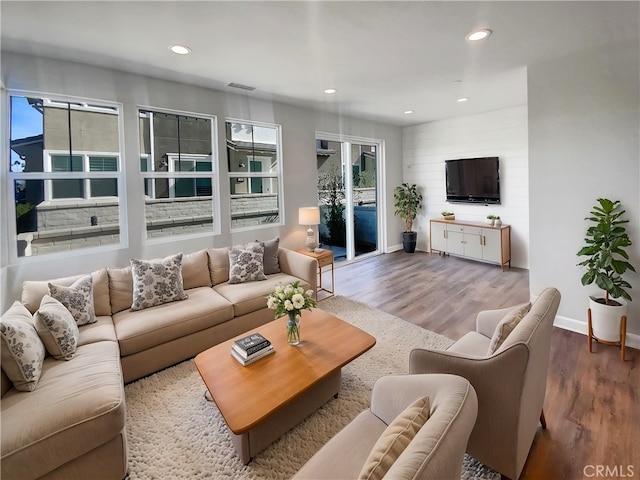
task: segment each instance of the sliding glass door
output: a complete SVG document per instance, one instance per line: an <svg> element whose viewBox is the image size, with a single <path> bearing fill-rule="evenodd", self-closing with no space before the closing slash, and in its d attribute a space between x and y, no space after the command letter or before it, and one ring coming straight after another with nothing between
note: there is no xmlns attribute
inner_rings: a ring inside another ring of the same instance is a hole
<svg viewBox="0 0 640 480"><path fill-rule="evenodd" d="M316 142L318 178L318 201L321 211L321 224L319 228L320 242L322 247L333 251L335 262L350 260L363 255L379 252L378 242L380 227L378 202L379 194L379 181L378 174L380 162L381 142L328 135L318 135Z"/></svg>

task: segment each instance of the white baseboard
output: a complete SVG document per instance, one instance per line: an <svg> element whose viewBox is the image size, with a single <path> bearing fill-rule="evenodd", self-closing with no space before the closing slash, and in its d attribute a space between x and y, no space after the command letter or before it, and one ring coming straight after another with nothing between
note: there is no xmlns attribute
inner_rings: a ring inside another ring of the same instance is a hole
<svg viewBox="0 0 640 480"><path fill-rule="evenodd" d="M392 245L387 247L386 253L390 253L404 249L402 244L395 244L397 245Z"/></svg>
<svg viewBox="0 0 640 480"><path fill-rule="evenodd" d="M588 332L587 322L557 315L555 319L554 326L560 328L581 334L586 336ZM631 333L626 333L626 346L636 349L640 349L640 335Z"/></svg>

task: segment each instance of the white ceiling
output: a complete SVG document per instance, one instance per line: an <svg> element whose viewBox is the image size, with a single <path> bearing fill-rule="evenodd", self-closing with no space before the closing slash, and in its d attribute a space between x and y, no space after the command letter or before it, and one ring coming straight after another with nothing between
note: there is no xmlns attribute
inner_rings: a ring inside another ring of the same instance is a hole
<svg viewBox="0 0 640 480"><path fill-rule="evenodd" d="M2 50L66 59L254 96L403 125L412 124L526 104L526 66L553 57L638 39L640 8L639 2L598 2L556 1L544 2L366 1L320 2L230 1L65 1L1 1ZM472 45L464 37L475 28L490 28L494 34L486 40ZM193 50L190 56L178 56L167 50L170 44L186 44ZM230 81L256 87L251 94L226 86ZM322 91L331 86L339 91L330 97ZM455 99L468 96L469 102L459 104ZM402 113L409 109L416 111L412 116Z"/></svg>

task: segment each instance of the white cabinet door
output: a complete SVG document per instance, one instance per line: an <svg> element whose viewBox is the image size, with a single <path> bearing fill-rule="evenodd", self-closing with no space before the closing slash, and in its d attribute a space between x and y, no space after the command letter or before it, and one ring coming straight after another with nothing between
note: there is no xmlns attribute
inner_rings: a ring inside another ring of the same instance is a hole
<svg viewBox="0 0 640 480"><path fill-rule="evenodd" d="M446 252L447 248L446 229L446 224L438 222L431 222L431 250L437 250L441 252Z"/></svg>
<svg viewBox="0 0 640 480"><path fill-rule="evenodd" d="M447 232L447 247L446 251L451 254L464 256L465 254L464 246L465 236L462 232L449 230Z"/></svg>
<svg viewBox="0 0 640 480"><path fill-rule="evenodd" d="M482 251L482 258L487 261L494 262L500 264L502 263L501 244L501 230L485 228L483 229L484 243Z"/></svg>
<svg viewBox="0 0 640 480"><path fill-rule="evenodd" d="M464 233L464 255L471 258L478 259L483 259L483 253L482 236L478 234L470 234Z"/></svg>

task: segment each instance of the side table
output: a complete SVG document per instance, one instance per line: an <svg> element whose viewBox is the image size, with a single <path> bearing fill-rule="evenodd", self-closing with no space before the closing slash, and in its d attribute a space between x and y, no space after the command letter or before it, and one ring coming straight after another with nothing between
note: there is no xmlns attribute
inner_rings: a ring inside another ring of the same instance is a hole
<svg viewBox="0 0 640 480"><path fill-rule="evenodd" d="M327 298L334 295L334 287L335 283L334 276L334 260L333 251L324 249L320 252L316 252L310 251L305 248L297 250L298 252L308 256L314 258L318 261L318 273L319 279L317 293L318 300L322 300L319 296L320 292L324 292L328 295L323 295L323 298ZM323 267L327 267L330 266L331 276L331 290L323 286Z"/></svg>

